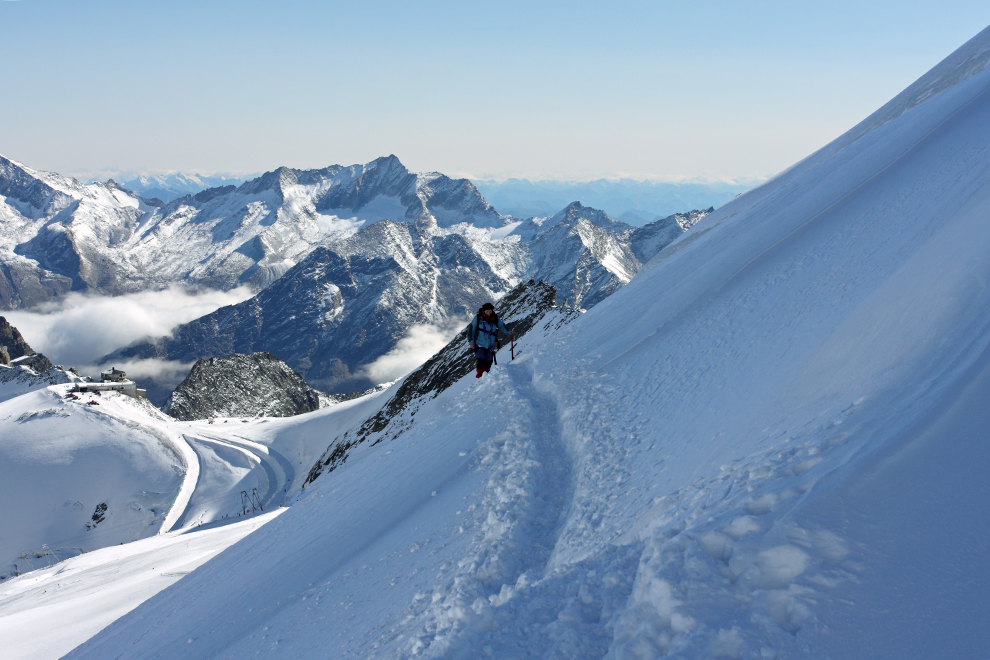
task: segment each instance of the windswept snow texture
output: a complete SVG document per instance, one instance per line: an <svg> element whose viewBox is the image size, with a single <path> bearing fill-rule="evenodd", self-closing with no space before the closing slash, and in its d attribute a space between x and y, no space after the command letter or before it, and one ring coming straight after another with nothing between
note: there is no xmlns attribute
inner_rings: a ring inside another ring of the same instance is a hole
<svg viewBox="0 0 990 660"><path fill-rule="evenodd" d="M819 658L990 657L990 490L990 440L984 404L990 394L990 70L962 79L949 70L952 86L830 153L824 152L718 210L660 254L629 283L573 323L526 336L520 359L503 363L480 381L468 376L418 408L413 425L394 441L361 443L344 465L314 482L287 513L114 623L67 658L223 657L450 658Z"/></svg>
<svg viewBox="0 0 990 660"><path fill-rule="evenodd" d="M55 367L49 369L40 373L28 366L16 364L11 366L0 365L0 402L37 390L45 388L50 385L80 381L83 379L74 373Z"/></svg>

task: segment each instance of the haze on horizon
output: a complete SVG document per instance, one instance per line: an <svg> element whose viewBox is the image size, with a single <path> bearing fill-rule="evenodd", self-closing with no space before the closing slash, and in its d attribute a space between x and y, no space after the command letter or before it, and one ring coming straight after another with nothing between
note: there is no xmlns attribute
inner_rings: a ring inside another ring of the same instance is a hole
<svg viewBox="0 0 990 660"><path fill-rule="evenodd" d="M418 6L392 1L346 5L294 0L272 4L254 0L133 4L117 0L27 0L0 3L0 38L6 46L2 79L6 94L0 109L0 153L30 166L88 179L147 172L255 174L282 165L303 168L366 162L394 152L412 171L434 171L480 179L586 180L623 177L642 180L756 180L782 170L850 128L990 23L990 5L979 1L816 3L763 2L745 7L729 2L504 2L492 7L440 1Z"/></svg>

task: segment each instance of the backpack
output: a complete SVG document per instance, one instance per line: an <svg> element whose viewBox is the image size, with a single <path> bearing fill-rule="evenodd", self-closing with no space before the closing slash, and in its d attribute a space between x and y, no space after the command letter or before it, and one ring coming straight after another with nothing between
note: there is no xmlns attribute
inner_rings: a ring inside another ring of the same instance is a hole
<svg viewBox="0 0 990 660"><path fill-rule="evenodd" d="M484 322L495 326L494 332L492 333L495 344L495 351L501 348L500 341L498 337L498 327L499 319L497 313L493 312L493 317L489 322L483 315L483 309L480 307L477 315L477 324L479 335L481 332L481 323ZM476 342L477 337L473 338Z"/></svg>

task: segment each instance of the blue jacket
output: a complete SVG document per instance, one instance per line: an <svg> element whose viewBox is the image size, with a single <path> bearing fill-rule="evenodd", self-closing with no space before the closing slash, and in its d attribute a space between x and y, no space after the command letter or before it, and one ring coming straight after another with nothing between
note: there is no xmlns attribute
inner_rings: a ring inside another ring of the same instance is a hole
<svg viewBox="0 0 990 660"><path fill-rule="evenodd" d="M494 350L496 345L496 334L499 329L505 334L510 334L509 330L500 319L496 317L494 323L486 322L479 313L473 320L468 329L468 337L469 343L477 345L480 348Z"/></svg>

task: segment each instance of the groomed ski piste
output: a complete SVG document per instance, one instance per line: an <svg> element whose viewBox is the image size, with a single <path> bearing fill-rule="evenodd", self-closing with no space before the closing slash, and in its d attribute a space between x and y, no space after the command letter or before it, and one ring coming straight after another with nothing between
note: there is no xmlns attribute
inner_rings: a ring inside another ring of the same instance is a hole
<svg viewBox="0 0 990 660"><path fill-rule="evenodd" d="M178 422L149 405L118 393L73 393L73 383L47 386L42 378L22 378L0 386L0 497L7 504L0 544L4 581L0 581L0 635L10 641L4 658L60 657L99 630L282 511L281 505L299 489L314 459L325 447L324 434L338 423L353 424L378 395L340 404L283 429L288 420L239 418Z"/></svg>
<svg viewBox="0 0 990 660"><path fill-rule="evenodd" d="M423 405L398 437L374 434L300 492L284 485L285 512L234 543L245 527L189 527L137 543L171 543L173 565L180 565L176 540L228 529L232 545L149 598L134 585L131 610L71 650L66 658L800 658L990 658L990 491L990 410L990 69L989 28L852 131L769 182L719 209L659 254L623 288L571 323L531 331L519 344L520 354L480 380L468 376ZM375 412L399 385L377 397L292 418L208 425L161 422L172 439L180 428L198 450L204 485L207 448L225 465L237 451L277 451L289 462L316 454ZM0 584L0 627L46 603L41 584L61 584L54 566ZM136 571L137 561L117 546L76 557ZM194 525L221 512L197 501L198 484L178 525ZM38 618L17 628L22 643L52 634L59 622ZM89 571L94 586L110 571ZM279 478L279 459L265 463Z"/></svg>

